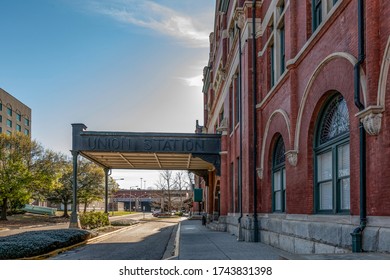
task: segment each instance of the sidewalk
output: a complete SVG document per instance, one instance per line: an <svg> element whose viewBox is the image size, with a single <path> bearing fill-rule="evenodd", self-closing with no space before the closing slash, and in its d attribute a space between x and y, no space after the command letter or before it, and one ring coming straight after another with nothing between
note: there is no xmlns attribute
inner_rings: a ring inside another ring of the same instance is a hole
<svg viewBox="0 0 390 280"><path fill-rule="evenodd" d="M191 220L183 219L179 224L175 234L172 235L172 239L168 245L166 254L164 259L179 260L390 260L390 254L370 253L331 254L321 254L299 255L290 253L262 243L244 242L237 241L237 237L227 232L214 231L209 229L202 225L200 220ZM64 229L69 227L68 222L54 225L39 225L8 230L0 229L0 236L6 236L33 230ZM172 251L175 251L173 258Z"/></svg>
<svg viewBox="0 0 390 280"><path fill-rule="evenodd" d="M302 255L292 254L260 242L256 243L250 242L241 242L237 241L237 237L227 232L223 232L213 231L201 225L201 220L182 220L177 233L176 252L178 260L390 260L390 254L370 253L331 254L318 254Z"/></svg>
<svg viewBox="0 0 390 280"><path fill-rule="evenodd" d="M177 259L182 260L272 260L295 259L293 255L262 243L238 242L236 236L226 232L213 231L201 225L201 220L182 220L178 231L179 245Z"/></svg>

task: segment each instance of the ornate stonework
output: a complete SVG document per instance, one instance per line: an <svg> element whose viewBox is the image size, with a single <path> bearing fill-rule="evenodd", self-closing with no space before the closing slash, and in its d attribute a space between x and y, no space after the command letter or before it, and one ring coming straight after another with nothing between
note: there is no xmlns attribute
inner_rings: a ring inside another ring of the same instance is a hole
<svg viewBox="0 0 390 280"><path fill-rule="evenodd" d="M218 128L217 129L218 132L223 132L221 133L226 134L228 130L228 125L227 118L223 118L223 119L220 123Z"/></svg>
<svg viewBox="0 0 390 280"><path fill-rule="evenodd" d="M238 26L241 30L244 28L245 22L245 17L243 12L238 12L236 15L235 20L236 18L236 22Z"/></svg>
<svg viewBox="0 0 390 280"><path fill-rule="evenodd" d="M259 178L259 179L263 179L263 168L257 168L256 171L257 169L257 174Z"/></svg>
<svg viewBox="0 0 390 280"><path fill-rule="evenodd" d="M290 150L286 152L285 155L290 165L295 167L297 165L298 157L298 151L294 150Z"/></svg>
<svg viewBox="0 0 390 280"><path fill-rule="evenodd" d="M369 106L369 107L355 115L359 117L365 129L368 134L374 136L379 134L380 133L381 127L382 113L384 110L382 106Z"/></svg>

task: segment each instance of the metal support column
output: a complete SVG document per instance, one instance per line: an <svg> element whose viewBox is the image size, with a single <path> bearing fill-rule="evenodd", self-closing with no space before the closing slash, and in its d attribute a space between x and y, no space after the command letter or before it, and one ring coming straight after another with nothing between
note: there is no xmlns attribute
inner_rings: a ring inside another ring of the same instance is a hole
<svg viewBox="0 0 390 280"><path fill-rule="evenodd" d="M103 212L108 213L109 209L108 211L108 178L110 169L108 168L104 168L105 178L105 211Z"/></svg>
<svg viewBox="0 0 390 280"><path fill-rule="evenodd" d="M72 211L70 219L70 223L69 228L81 228L81 227L77 211L77 183L78 163L78 158L79 152L77 151L72 151L73 161L73 196L72 207Z"/></svg>

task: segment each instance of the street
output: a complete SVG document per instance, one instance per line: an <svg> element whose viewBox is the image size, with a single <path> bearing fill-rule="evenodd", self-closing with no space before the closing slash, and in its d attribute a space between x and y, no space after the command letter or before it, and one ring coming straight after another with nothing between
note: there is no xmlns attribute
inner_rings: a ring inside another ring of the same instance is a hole
<svg viewBox="0 0 390 280"><path fill-rule="evenodd" d="M63 253L52 258L54 260L158 260L162 259L166 250L167 246L172 234L174 234L173 230L180 219L173 218L171 219L164 219L152 220L147 222L143 222L126 230L115 233L105 238L99 239L94 242Z"/></svg>

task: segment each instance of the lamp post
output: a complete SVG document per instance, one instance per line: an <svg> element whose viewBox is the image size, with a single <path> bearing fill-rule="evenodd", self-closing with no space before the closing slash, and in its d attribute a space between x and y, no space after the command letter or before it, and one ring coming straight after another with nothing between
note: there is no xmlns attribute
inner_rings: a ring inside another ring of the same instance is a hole
<svg viewBox="0 0 390 280"><path fill-rule="evenodd" d="M140 180L140 184L141 182L140 187L142 190L142 182L143 178L141 176Z"/></svg>

